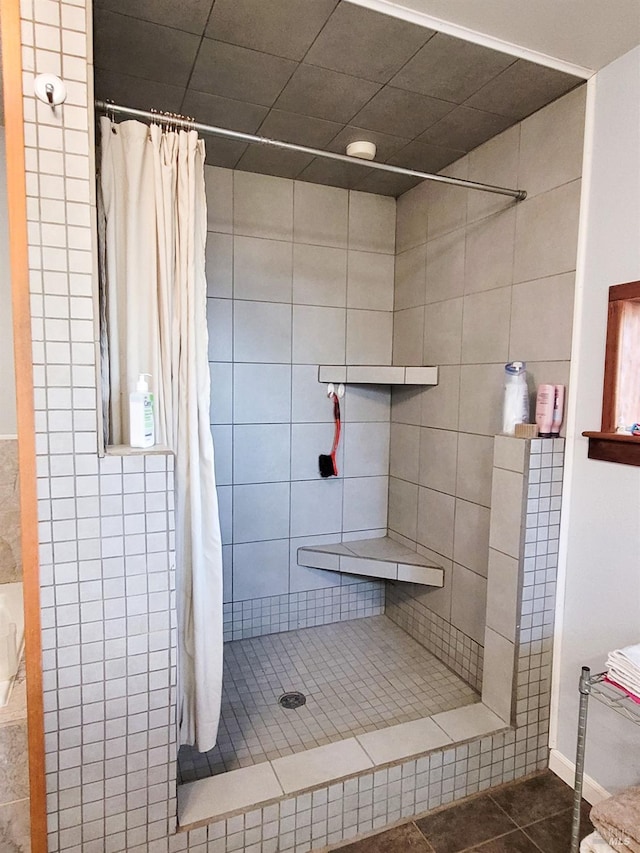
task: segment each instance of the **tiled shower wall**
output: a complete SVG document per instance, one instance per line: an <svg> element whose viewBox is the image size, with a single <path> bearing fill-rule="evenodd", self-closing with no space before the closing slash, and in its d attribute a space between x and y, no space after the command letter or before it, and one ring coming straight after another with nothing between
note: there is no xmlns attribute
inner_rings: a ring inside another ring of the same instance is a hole
<svg viewBox="0 0 640 853"><path fill-rule="evenodd" d="M343 430L338 465L341 477L323 480L318 473L318 454L330 452L333 439L333 408L318 378L318 364L391 364L392 344L395 229L395 200L387 197L207 166L209 319L212 386L212 418L225 564L225 638L233 639L380 613L384 606L384 583L298 566L297 547L385 533L387 521L390 400L388 389L349 386L342 404Z"/></svg>
<svg viewBox="0 0 640 853"><path fill-rule="evenodd" d="M446 170L447 175L527 190L527 199L517 204L503 197L425 182L397 199L397 244L393 356L395 364L440 365L439 385L430 389L394 389L392 407L389 514L389 528L445 567L446 579L443 590L392 590L386 612L467 678L472 660L481 665L484 640L492 474L493 436L500 431L504 363L517 359L527 361L530 391L543 382L568 384L584 122L585 87L581 87L471 152Z"/></svg>

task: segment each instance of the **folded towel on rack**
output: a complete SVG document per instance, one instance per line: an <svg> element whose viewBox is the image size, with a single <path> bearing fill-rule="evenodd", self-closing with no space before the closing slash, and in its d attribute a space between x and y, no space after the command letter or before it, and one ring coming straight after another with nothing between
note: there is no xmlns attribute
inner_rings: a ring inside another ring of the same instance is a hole
<svg viewBox="0 0 640 853"><path fill-rule="evenodd" d="M640 705L640 696L636 695L607 675L603 679L605 683L609 684L621 691L633 702Z"/></svg>
<svg viewBox="0 0 640 853"><path fill-rule="evenodd" d="M640 697L640 644L636 644L611 652L608 656L606 664L607 674L610 680L619 685L635 697Z"/></svg>
<svg viewBox="0 0 640 853"><path fill-rule="evenodd" d="M625 790L601 802L592 808L590 815L591 822L606 842L617 850L622 850L626 853L640 853L640 786L625 789Z"/></svg>
<svg viewBox="0 0 640 853"><path fill-rule="evenodd" d="M598 832L594 832L584 838L580 845L580 853L618 853L608 843L604 841Z"/></svg>

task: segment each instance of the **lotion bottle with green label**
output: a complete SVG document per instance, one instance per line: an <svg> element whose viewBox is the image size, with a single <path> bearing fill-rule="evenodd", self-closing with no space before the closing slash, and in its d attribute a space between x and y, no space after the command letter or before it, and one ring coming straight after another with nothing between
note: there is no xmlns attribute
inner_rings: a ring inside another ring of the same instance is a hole
<svg viewBox="0 0 640 853"><path fill-rule="evenodd" d="M140 374L135 391L130 393L129 402L130 430L130 447L141 448L152 447L155 443L154 400L153 394L149 392L149 387L145 377L150 376L149 374Z"/></svg>

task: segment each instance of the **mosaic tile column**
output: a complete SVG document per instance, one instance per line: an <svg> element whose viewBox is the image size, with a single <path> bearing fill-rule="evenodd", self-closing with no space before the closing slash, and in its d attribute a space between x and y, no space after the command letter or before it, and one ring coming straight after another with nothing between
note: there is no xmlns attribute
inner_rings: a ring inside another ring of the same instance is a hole
<svg viewBox="0 0 640 853"><path fill-rule="evenodd" d="M527 652L538 654L542 648L550 650L552 640L564 455L564 439L522 439L506 436L495 436L486 624L485 637L485 663L482 696L484 702L505 721L515 722L517 691L512 690L514 683L521 689L524 685L516 681L518 657ZM545 671L545 696L549 691L549 667Z"/></svg>

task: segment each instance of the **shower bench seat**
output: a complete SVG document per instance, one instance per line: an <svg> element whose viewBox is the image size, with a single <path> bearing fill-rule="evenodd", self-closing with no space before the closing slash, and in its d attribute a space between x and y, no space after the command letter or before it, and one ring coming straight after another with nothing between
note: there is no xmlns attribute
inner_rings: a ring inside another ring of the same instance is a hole
<svg viewBox="0 0 640 853"><path fill-rule="evenodd" d="M435 587L444 587L444 570L432 561L385 535L379 538L358 540L332 544L299 547L297 553L297 563L302 566L364 576L415 583Z"/></svg>

